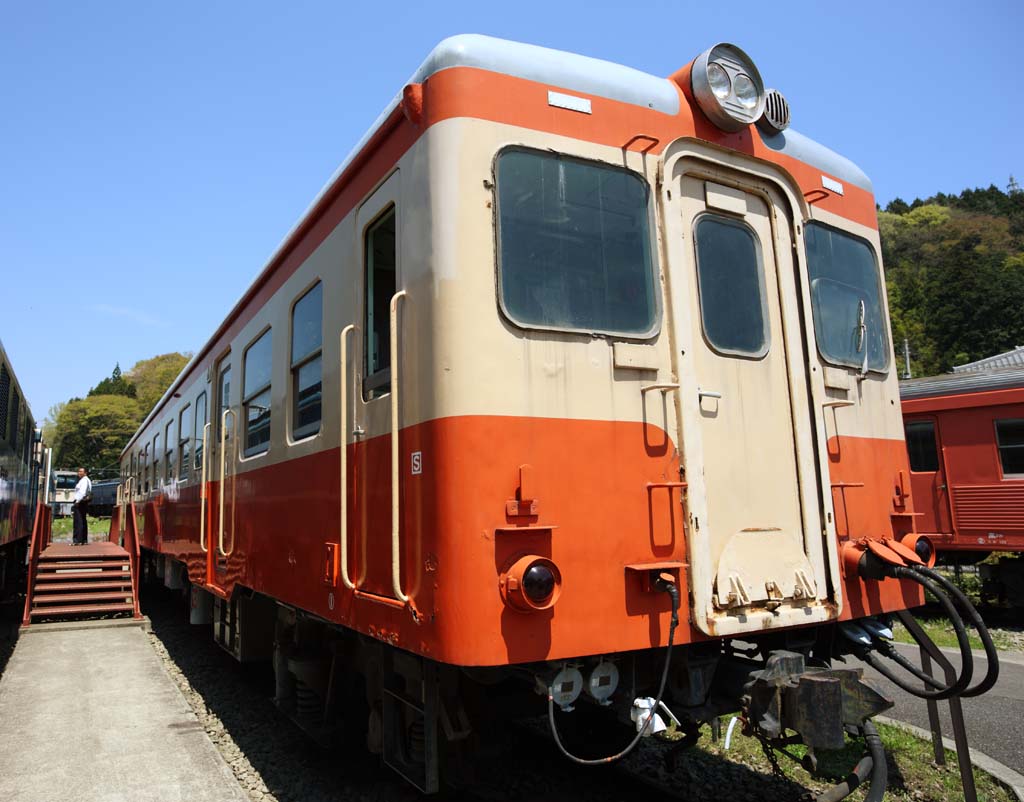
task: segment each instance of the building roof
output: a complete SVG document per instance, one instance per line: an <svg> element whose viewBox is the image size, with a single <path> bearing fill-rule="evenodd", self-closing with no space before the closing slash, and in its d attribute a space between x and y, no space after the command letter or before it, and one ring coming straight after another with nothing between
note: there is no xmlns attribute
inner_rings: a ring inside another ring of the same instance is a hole
<svg viewBox="0 0 1024 802"><path fill-rule="evenodd" d="M963 394L995 390L1012 389L1024 387L1024 360L1019 366L1011 367L981 369L901 381L900 386L901 399L910 399Z"/></svg>
<svg viewBox="0 0 1024 802"><path fill-rule="evenodd" d="M1013 350L962 365L953 367L953 373L958 374L982 371L997 368L1003 368L1017 366L1024 367L1024 346L1018 346Z"/></svg>

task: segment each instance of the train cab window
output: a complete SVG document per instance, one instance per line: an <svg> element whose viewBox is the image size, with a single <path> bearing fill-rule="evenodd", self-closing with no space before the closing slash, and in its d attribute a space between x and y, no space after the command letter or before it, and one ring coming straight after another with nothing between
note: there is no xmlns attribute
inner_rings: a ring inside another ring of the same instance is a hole
<svg viewBox="0 0 1024 802"><path fill-rule="evenodd" d="M505 316L521 327L591 332L646 339L656 331L658 319L657 288L653 266L648 185L639 175L619 167L580 160L555 154L512 148L501 151L496 164L498 219L499 299Z"/></svg>
<svg viewBox="0 0 1024 802"><path fill-rule="evenodd" d="M396 290L397 249L396 244L396 213L393 207L366 230L364 247L366 296L364 307L364 392L368 399L388 392L390 387L390 301Z"/></svg>
<svg viewBox="0 0 1024 802"><path fill-rule="evenodd" d="M160 472L161 456L162 455L160 437L162 436L158 433L154 435L153 444L153 467L152 471L153 477L153 484L154 488L160 487L163 483L164 478Z"/></svg>
<svg viewBox="0 0 1024 802"><path fill-rule="evenodd" d="M291 337L291 355L292 437L298 439L314 435L320 431L321 415L322 366L322 284L318 282L297 301L293 307Z"/></svg>
<svg viewBox="0 0 1024 802"><path fill-rule="evenodd" d="M933 421L915 421L906 423L905 430L911 472L934 472L939 470L938 452L935 431L935 425Z"/></svg>
<svg viewBox="0 0 1024 802"><path fill-rule="evenodd" d="M720 353L751 357L762 357L768 352L769 341L762 262L759 243L753 231L739 221L713 215L704 215L698 219L695 228L695 241L700 309L704 335L711 347Z"/></svg>
<svg viewBox="0 0 1024 802"><path fill-rule="evenodd" d="M178 479L182 481L188 481L191 465L191 452L192 410L191 405L186 405L179 414L178 423L178 435L179 439L178 450L178 464L179 470Z"/></svg>
<svg viewBox="0 0 1024 802"><path fill-rule="evenodd" d="M805 227L805 240L812 301L812 313L818 348L824 360L835 364L882 372L889 368L889 350L879 271L871 248L866 241L819 223L808 223Z"/></svg>
<svg viewBox="0 0 1024 802"><path fill-rule="evenodd" d="M173 420L166 422L164 435L165 451L164 463L165 465L165 473L164 478L165 482L173 481L176 475L175 468L175 455L176 451L175 442L173 438Z"/></svg>
<svg viewBox="0 0 1024 802"><path fill-rule="evenodd" d="M197 398L195 404L194 427L194 469L201 470L203 462L204 450L204 442L205 426L207 422L207 394L204 390Z"/></svg>
<svg viewBox="0 0 1024 802"><path fill-rule="evenodd" d="M995 421L998 449L1004 478L1024 478L1024 419L1004 419Z"/></svg>
<svg viewBox="0 0 1024 802"><path fill-rule="evenodd" d="M245 352L243 366L243 419L245 428L244 443L244 456L249 457L268 451L270 439L271 403L272 349L271 329L267 329Z"/></svg>

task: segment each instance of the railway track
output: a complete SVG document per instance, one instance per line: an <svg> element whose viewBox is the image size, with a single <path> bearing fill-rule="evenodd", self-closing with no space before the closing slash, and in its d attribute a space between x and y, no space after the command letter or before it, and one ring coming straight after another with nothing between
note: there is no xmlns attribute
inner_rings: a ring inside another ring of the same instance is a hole
<svg viewBox="0 0 1024 802"><path fill-rule="evenodd" d="M143 594L144 609L153 622L151 641L167 670L253 802L422 801L423 797L373 756L360 749L348 752L321 748L276 709L272 701L273 678L268 667L239 665L209 638L186 622L179 597L173 592L154 587ZM544 722L539 719L485 734L487 744L476 764L476 777L471 787L446 795L467 802L505 800L528 802L571 799L592 802L617 802L639 798L685 800L799 800L807 794L803 786L757 772L747 766L695 752L693 760L682 757L674 774L666 770L662 745L642 743L632 755L612 767L591 768L573 766L557 754ZM625 738L630 733L624 729L616 733Z"/></svg>

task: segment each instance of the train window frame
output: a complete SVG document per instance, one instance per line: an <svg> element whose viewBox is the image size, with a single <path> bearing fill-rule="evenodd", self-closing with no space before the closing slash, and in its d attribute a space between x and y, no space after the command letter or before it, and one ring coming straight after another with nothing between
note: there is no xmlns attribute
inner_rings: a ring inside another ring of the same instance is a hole
<svg viewBox="0 0 1024 802"><path fill-rule="evenodd" d="M606 339L633 341L649 341L659 336L663 327L664 307L656 229L654 194L646 176L642 173L616 163L548 149L541 149L520 144L514 144L499 148L492 161L491 174L492 208L492 227L496 266L495 288L497 304L503 318L517 328L528 331L557 332L587 338L599 337ZM502 185L499 166L502 157L511 153L524 153L624 174L637 180L643 189L646 224L644 228L647 266L644 272L647 277L651 303L651 324L646 331L626 331L593 327L560 326L517 319L506 303L505 296L507 273L502 245L501 218L501 193Z"/></svg>
<svg viewBox="0 0 1024 802"><path fill-rule="evenodd" d="M152 466L153 484L153 488L157 489L163 485L163 478L159 475L161 462L160 458L162 453L160 446L161 433L159 427L153 438L153 462Z"/></svg>
<svg viewBox="0 0 1024 802"><path fill-rule="evenodd" d="M995 434L995 442L1001 477L1005 480L1024 480L1024 470L1017 472L1007 472L1004 456L1004 450L1019 450L1024 454L1024 439L1019 442L1004 444L1000 430L1000 424L1012 424L1024 428L1024 418L1001 418L993 420L993 427Z"/></svg>
<svg viewBox="0 0 1024 802"><path fill-rule="evenodd" d="M273 381L273 326L267 325L255 336L243 350L240 412L242 425L241 430L242 445L240 461L254 459L269 453L272 441L273 407L272 391ZM249 356L253 349L260 344L264 337L269 337L269 366L266 382L247 393L247 385L250 373ZM248 445L250 423L249 416L249 407L263 395L267 395L267 438L254 447Z"/></svg>
<svg viewBox="0 0 1024 802"><path fill-rule="evenodd" d="M289 317L289 395L288 404L289 414L288 441L291 445L317 437L322 432L323 416L323 340L324 324L323 315L324 309L323 282L321 277L317 277L296 297L291 306ZM320 324L318 341L314 347L296 356L296 311L300 304L318 289L320 298L319 309ZM298 424L300 387L300 372L319 359L318 380L320 391L319 412L315 421L301 426Z"/></svg>
<svg viewBox="0 0 1024 802"><path fill-rule="evenodd" d="M140 476L143 494L148 494L150 487L149 452L150 444L147 442L143 447L141 452L140 469Z"/></svg>
<svg viewBox="0 0 1024 802"><path fill-rule="evenodd" d="M176 463L175 458L177 451L176 442L172 436L173 432L174 419L173 417L164 425L164 439L165 451L164 468L165 474L164 479L165 483L169 483L175 479L176 475L176 471L175 467Z"/></svg>
<svg viewBox="0 0 1024 802"><path fill-rule="evenodd" d="M706 211L699 214L694 218L691 229L691 235L693 243L698 295L698 305L701 322L702 337L710 349L721 356L759 361L767 357L771 349L771 336L769 310L768 306L763 246L755 229L744 220L716 212ZM761 347L755 352L723 347L715 343L707 329L706 320L704 278L701 269L699 230L701 224L709 220L743 231L748 235L753 246L756 263L758 298L761 312L762 336Z"/></svg>
<svg viewBox="0 0 1024 802"><path fill-rule="evenodd" d="M363 372L362 391L364 402L390 394L391 382L390 345L390 302L399 285L400 262L399 233L400 222L397 202L389 202L364 226L362 233L363 302L362 317L362 350ZM394 219L393 239L394 251L394 287L387 299L389 312L386 330L388 334L388 347L381 352L381 361L387 361L386 365L370 372L371 343L373 338L375 281L373 277L375 272L371 267L369 240L371 235L379 229L389 217Z"/></svg>
<svg viewBox="0 0 1024 802"><path fill-rule="evenodd" d="M802 236L808 293L810 298L812 324L817 352L822 360L829 364L847 368L862 368L863 361L845 360L826 352L822 330L818 291L815 285L817 281L827 277L814 275L810 250L807 240L811 230L821 229L833 234L837 234L866 247L872 263L876 294L881 325L881 352L883 359L881 365L870 365L870 353L867 374L888 375L892 365L892 342L886 292L879 256L873 244L866 238L846 229L815 219L807 219L804 224ZM861 288L843 284L857 291ZM865 343L865 349L870 348L869 344ZM832 279L833 283L842 283Z"/></svg>
<svg viewBox="0 0 1024 802"><path fill-rule="evenodd" d="M191 415L192 403L186 403L179 411L177 416L178 428L177 458L178 464L178 474L175 481L182 483L188 482L191 475L191 425L187 426L183 425L189 420L185 415Z"/></svg>
<svg viewBox="0 0 1024 802"><path fill-rule="evenodd" d="M938 427L935 419L927 418L904 421L904 436L907 446L908 463L911 473L938 473L942 468L940 454L940 448ZM930 452L934 461L934 467L915 467L915 452L912 450L910 432L911 427L920 427L925 426L930 427L932 448Z"/></svg>
<svg viewBox="0 0 1024 802"><path fill-rule="evenodd" d="M202 470L202 461L205 455L203 443L203 436L208 415L208 396L205 389L197 395L194 403L195 407L193 415L193 470ZM203 413L201 422L199 413L200 405L201 401Z"/></svg>

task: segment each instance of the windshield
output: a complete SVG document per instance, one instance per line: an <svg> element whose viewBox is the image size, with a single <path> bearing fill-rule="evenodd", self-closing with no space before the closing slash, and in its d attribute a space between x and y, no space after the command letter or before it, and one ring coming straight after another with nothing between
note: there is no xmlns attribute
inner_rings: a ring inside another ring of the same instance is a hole
<svg viewBox="0 0 1024 802"><path fill-rule="evenodd" d="M55 477L56 485L56 489L61 490L72 490L76 487L78 480L77 474L62 474Z"/></svg>
<svg viewBox="0 0 1024 802"><path fill-rule="evenodd" d="M865 241L818 223L808 223L805 228L805 236L815 332L819 351L826 360L833 363L868 370L885 371L889 363L889 351L879 273L872 250Z"/></svg>
<svg viewBox="0 0 1024 802"><path fill-rule="evenodd" d="M646 337L654 333L657 322L657 299L651 251L647 184L640 176L619 167L580 161L556 154L510 149L502 152L497 161L499 269L502 307L511 320L524 326L588 331Z"/></svg>

